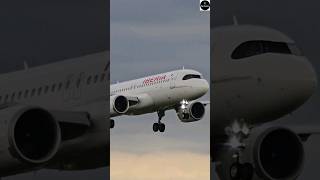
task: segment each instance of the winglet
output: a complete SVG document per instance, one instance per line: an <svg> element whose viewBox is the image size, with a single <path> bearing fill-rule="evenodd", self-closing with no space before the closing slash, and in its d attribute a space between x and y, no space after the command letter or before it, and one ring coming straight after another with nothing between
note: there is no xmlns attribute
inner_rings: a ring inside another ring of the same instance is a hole
<svg viewBox="0 0 320 180"><path fill-rule="evenodd" d="M233 18L233 22L235 26L238 26L239 25L238 22L237 18L234 14Z"/></svg>
<svg viewBox="0 0 320 180"><path fill-rule="evenodd" d="M24 61L24 69L27 70L29 69L29 67L26 61Z"/></svg>

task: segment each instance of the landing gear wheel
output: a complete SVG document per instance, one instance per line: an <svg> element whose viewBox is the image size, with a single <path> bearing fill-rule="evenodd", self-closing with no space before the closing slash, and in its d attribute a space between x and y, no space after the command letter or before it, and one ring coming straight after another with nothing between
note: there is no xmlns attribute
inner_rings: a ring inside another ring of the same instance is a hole
<svg viewBox="0 0 320 180"><path fill-rule="evenodd" d="M240 180L240 175L239 170L240 172L240 164L236 163L235 163L231 165L230 170L230 176L232 180Z"/></svg>
<svg viewBox="0 0 320 180"><path fill-rule="evenodd" d="M156 132L159 130L159 124L158 123L154 123L153 126L153 131Z"/></svg>
<svg viewBox="0 0 320 180"><path fill-rule="evenodd" d="M253 176L253 168L251 164L247 163L246 163L242 165L241 164L240 174L241 180L252 180Z"/></svg>
<svg viewBox="0 0 320 180"><path fill-rule="evenodd" d="M153 124L153 131L156 132L158 131L163 132L165 131L165 124L161 123L162 116L163 118L165 115L165 111L163 110L161 110L157 112L158 116L158 122Z"/></svg>
<svg viewBox="0 0 320 180"><path fill-rule="evenodd" d="M164 132L165 130L165 124L161 123L160 125L159 123L159 130L160 132Z"/></svg>
<svg viewBox="0 0 320 180"><path fill-rule="evenodd" d="M230 170L230 176L232 180L252 180L253 176L253 168L251 164L247 163L243 164L235 163L231 165Z"/></svg>
<svg viewBox="0 0 320 180"><path fill-rule="evenodd" d="M114 120L111 119L110 122L110 128L114 128L115 124Z"/></svg>

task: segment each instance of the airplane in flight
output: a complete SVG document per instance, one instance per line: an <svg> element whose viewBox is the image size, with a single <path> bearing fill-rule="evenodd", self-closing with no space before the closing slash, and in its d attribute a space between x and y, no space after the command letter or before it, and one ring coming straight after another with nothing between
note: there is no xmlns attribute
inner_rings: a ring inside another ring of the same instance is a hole
<svg viewBox="0 0 320 180"><path fill-rule="evenodd" d="M108 52L101 52L61 61L54 63L29 68L25 62L25 69L0 75L0 82L1 86L0 95L0 178L17 174L44 169L51 169L71 171L94 169L109 165L108 142L109 123L108 118L108 91L106 83L109 75Z"/></svg>
<svg viewBox="0 0 320 180"><path fill-rule="evenodd" d="M172 109L174 109L177 113L178 118L183 122L192 122L200 120L203 116L205 112L205 107L209 102L196 101L196 100L206 94L209 88L208 82L203 78L202 74L194 70L188 69L184 69L158 74L120 83L112 84L110 88L110 116L113 117L124 115L139 115L149 113L157 112L158 116L158 122L153 123L153 132L165 132L165 124L160 121L165 115L165 111ZM114 121L112 118L110 124L112 129L114 126Z"/></svg>
<svg viewBox="0 0 320 180"><path fill-rule="evenodd" d="M303 168L305 154L303 143L307 141L310 135L320 133L320 128L311 124L302 126L291 124L278 124L277 120L293 112L305 103L315 92L317 81L315 70L307 57L303 55L295 42L285 34L272 28L252 25L234 25L213 28L211 32L212 84L211 98L213 99L211 113L211 160L214 168L212 172L216 171L218 176L222 180L249 180L253 179L276 180L288 180L298 178Z"/></svg>

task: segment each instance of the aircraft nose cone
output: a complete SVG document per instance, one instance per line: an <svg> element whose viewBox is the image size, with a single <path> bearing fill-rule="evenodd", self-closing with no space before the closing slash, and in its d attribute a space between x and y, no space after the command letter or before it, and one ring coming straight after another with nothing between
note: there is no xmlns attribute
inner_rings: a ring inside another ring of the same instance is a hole
<svg viewBox="0 0 320 180"><path fill-rule="evenodd" d="M206 94L207 93L209 89L209 85L207 81L205 80L204 79L200 85L199 89L200 89L202 95Z"/></svg>
<svg viewBox="0 0 320 180"><path fill-rule="evenodd" d="M303 60L305 61L299 61L286 69L285 68L285 72L287 72L286 79L281 86L282 88L280 89L285 89L283 95L288 96L282 98L289 98L293 106L299 106L309 99L313 94L315 91L317 84L317 78L316 73L313 67L309 61L307 60Z"/></svg>
<svg viewBox="0 0 320 180"><path fill-rule="evenodd" d="M296 72L294 76L297 79L296 82L297 93L300 93L301 98L305 100L312 96L315 91L317 84L317 76L315 71L312 65L307 61L306 61L300 65L300 72Z"/></svg>
<svg viewBox="0 0 320 180"><path fill-rule="evenodd" d="M204 85L203 89L205 93L208 92L209 88L209 84L206 80L204 83Z"/></svg>

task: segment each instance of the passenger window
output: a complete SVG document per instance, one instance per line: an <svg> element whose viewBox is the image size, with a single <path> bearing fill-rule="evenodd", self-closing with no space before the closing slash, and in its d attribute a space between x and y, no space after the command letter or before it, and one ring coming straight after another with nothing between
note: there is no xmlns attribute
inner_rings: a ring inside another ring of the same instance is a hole
<svg viewBox="0 0 320 180"><path fill-rule="evenodd" d="M60 91L62 87L62 83L60 82L58 86L58 91Z"/></svg>
<svg viewBox="0 0 320 180"><path fill-rule="evenodd" d="M4 100L4 102L8 102L9 95L7 93Z"/></svg>
<svg viewBox="0 0 320 180"><path fill-rule="evenodd" d="M89 76L87 80L87 81L88 86L91 82L91 78L93 77Z"/></svg>
<svg viewBox="0 0 320 180"><path fill-rule="evenodd" d="M104 73L102 73L100 79L101 82L103 82L105 78L106 74Z"/></svg>
<svg viewBox="0 0 320 180"><path fill-rule="evenodd" d="M46 85L44 91L44 93L47 93L49 88L50 87Z"/></svg>
<svg viewBox="0 0 320 180"><path fill-rule="evenodd" d="M70 80L69 79L66 83L65 89L67 90L69 88L70 84Z"/></svg>
<svg viewBox="0 0 320 180"><path fill-rule="evenodd" d="M25 90L24 97L25 98L29 97L28 96L29 90Z"/></svg>
<svg viewBox="0 0 320 180"><path fill-rule="evenodd" d="M42 87L39 87L38 90L38 96L40 96L42 91Z"/></svg>
<svg viewBox="0 0 320 180"><path fill-rule="evenodd" d="M18 95L18 99L21 99L22 93L22 91L19 91Z"/></svg>
<svg viewBox="0 0 320 180"><path fill-rule="evenodd" d="M53 84L51 88L51 91L54 92L55 90L56 84Z"/></svg>
<svg viewBox="0 0 320 180"><path fill-rule="evenodd" d="M94 83L96 83L98 79L98 75L95 75L94 78Z"/></svg>
<svg viewBox="0 0 320 180"><path fill-rule="evenodd" d="M33 97L35 94L35 89L32 89L31 93L31 97Z"/></svg>
<svg viewBox="0 0 320 180"><path fill-rule="evenodd" d="M11 97L11 101L14 101L15 95L15 93L13 93Z"/></svg>
<svg viewBox="0 0 320 180"><path fill-rule="evenodd" d="M76 85L78 89L80 86L81 80L80 77L77 81Z"/></svg>

